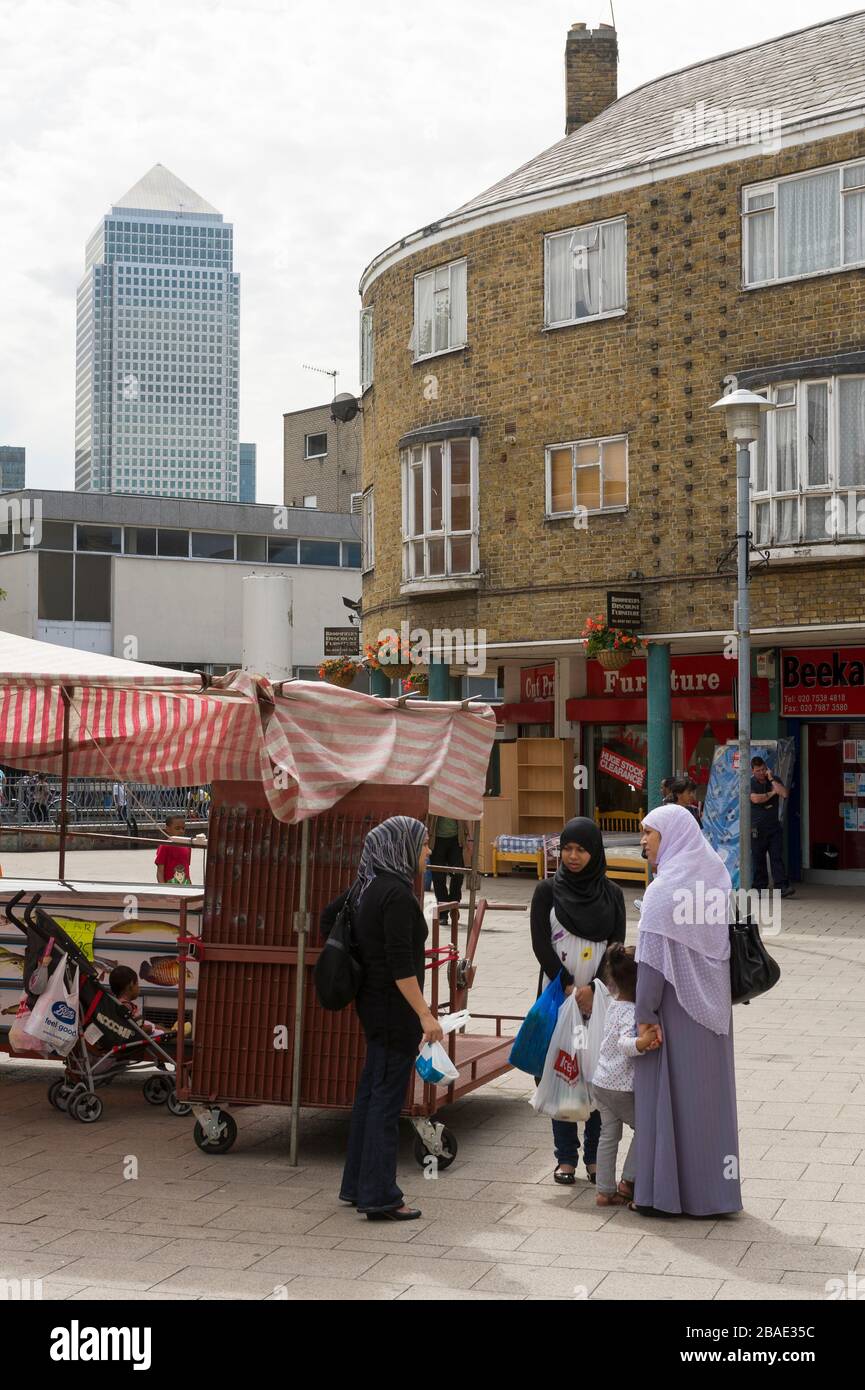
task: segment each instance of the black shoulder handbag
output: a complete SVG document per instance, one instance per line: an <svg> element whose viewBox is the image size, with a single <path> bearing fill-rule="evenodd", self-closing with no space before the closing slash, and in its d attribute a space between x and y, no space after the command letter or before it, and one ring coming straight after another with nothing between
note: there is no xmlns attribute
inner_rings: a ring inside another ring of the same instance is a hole
<svg viewBox="0 0 865 1390"><path fill-rule="evenodd" d="M339 1011L347 1007L355 998L359 990L362 976L362 967L356 955L349 895L339 912L325 944L321 950L313 972L315 990L322 1007L331 1011Z"/></svg>
<svg viewBox="0 0 865 1390"><path fill-rule="evenodd" d="M763 943L758 926L749 916L743 921L732 921L729 926L730 954L731 997L733 1004L747 1004L754 998L770 990L779 980L781 973L780 966L768 953Z"/></svg>

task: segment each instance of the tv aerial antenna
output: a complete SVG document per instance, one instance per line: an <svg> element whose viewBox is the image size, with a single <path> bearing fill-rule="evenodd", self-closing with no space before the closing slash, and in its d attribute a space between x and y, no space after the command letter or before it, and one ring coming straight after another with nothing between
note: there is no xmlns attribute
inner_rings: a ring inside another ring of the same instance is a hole
<svg viewBox="0 0 865 1390"><path fill-rule="evenodd" d="M338 374L338 370L324 369L318 367L310 364L302 364L304 369L320 374L328 375L332 379L333 387L333 396L336 397L336 389Z"/></svg>

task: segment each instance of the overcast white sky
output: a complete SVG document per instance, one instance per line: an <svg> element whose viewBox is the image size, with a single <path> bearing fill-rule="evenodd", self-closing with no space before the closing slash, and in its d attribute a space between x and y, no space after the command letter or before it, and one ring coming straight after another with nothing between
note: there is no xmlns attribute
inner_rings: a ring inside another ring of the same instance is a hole
<svg viewBox="0 0 865 1390"><path fill-rule="evenodd" d="M156 162L164 163L235 225L235 268L241 272L241 439L258 443L260 501L281 501L281 412L329 400L331 383L304 370L303 362L339 370L339 389L357 389L357 286L364 264L398 237L452 210L564 134L563 48L570 23L610 21L609 0L438 0L430 5L399 0L255 0L238 4L207 0L0 0L0 443L26 445L29 485L73 488L75 290L82 273L85 240L102 215ZM854 10L838 0L734 0L715 6L701 0L613 0L620 53L619 94L673 69Z"/></svg>

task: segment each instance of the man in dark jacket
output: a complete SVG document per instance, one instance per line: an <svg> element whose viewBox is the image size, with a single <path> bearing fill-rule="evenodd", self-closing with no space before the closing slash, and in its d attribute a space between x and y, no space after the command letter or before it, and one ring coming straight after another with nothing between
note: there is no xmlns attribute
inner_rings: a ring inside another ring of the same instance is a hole
<svg viewBox="0 0 865 1390"><path fill-rule="evenodd" d="M761 892L768 888L767 855L770 861L773 885L785 897L794 896L795 890L789 883L783 857L783 836L779 815L780 803L788 797L789 791L767 765L762 757L757 756L751 759L752 776L751 787L752 886Z"/></svg>

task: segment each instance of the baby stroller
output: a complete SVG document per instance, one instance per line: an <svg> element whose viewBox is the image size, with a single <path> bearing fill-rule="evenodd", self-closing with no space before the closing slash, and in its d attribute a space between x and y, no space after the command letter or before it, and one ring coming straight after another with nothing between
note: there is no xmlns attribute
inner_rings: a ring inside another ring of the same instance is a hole
<svg viewBox="0 0 865 1390"><path fill-rule="evenodd" d="M69 964L79 970L79 1012L78 1035L72 1048L64 1058L65 1074L50 1085L47 1097L53 1106L85 1124L99 1120L104 1106L95 1089L108 1084L118 1075L138 1067L157 1068L144 1083L143 1095L150 1104L166 1104L173 1115L188 1116L191 1106L177 1100L174 1077L175 1058L163 1043L171 1037L164 1029L149 1033L134 1016L131 1008L114 997L99 976L99 971L57 922L38 906L39 894L35 894L23 911L23 921L16 917L13 910L25 895L21 891L5 906L6 917L26 935L23 981L27 1008L34 1008L39 995L29 992L30 978L53 940L48 963L49 975L58 967L65 953Z"/></svg>

